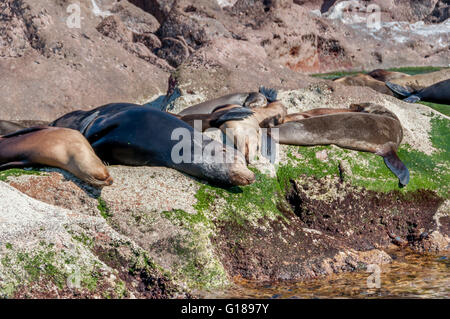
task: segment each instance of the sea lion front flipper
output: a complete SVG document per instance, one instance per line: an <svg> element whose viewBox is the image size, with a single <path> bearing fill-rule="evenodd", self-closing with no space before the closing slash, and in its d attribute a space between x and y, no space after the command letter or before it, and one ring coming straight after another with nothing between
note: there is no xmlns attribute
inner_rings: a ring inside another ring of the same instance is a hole
<svg viewBox="0 0 450 319"><path fill-rule="evenodd" d="M4 170L14 168L19 168L29 166L32 164L27 160L22 160L24 161L18 161L10 162L0 165L0 170Z"/></svg>
<svg viewBox="0 0 450 319"><path fill-rule="evenodd" d="M81 121L79 131L84 135L88 127L97 117L100 112L101 111L96 111Z"/></svg>
<svg viewBox="0 0 450 319"><path fill-rule="evenodd" d="M405 186L408 184L410 176L409 174L409 170L408 169L400 159L394 149L392 149L383 155L381 155L383 158L385 163L390 170L398 177L400 185Z"/></svg>
<svg viewBox="0 0 450 319"><path fill-rule="evenodd" d="M229 110L228 110L217 112L218 117L214 119L213 118L210 122L211 127L219 127L224 123L228 121L231 121L242 120L249 117L249 116L253 115L254 112L252 110L245 107L237 107Z"/></svg>
<svg viewBox="0 0 450 319"><path fill-rule="evenodd" d="M402 97L409 97L413 92L402 86L388 81L385 84L391 91L398 95Z"/></svg>
<svg viewBox="0 0 450 319"><path fill-rule="evenodd" d="M412 95L403 100L404 102L411 103L415 103L421 100L421 98L417 95Z"/></svg>

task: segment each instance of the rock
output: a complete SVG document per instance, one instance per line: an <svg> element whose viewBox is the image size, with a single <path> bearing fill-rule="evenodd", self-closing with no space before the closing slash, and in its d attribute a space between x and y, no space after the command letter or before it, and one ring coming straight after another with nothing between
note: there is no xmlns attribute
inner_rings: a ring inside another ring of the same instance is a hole
<svg viewBox="0 0 450 319"><path fill-rule="evenodd" d="M2 205L0 216L0 258L2 262L0 266L0 297L31 298L128 298L145 297L162 298L182 296L183 290L177 287L155 269L150 268L152 262L145 258L144 253L139 247L114 231L103 218L87 216L76 212L42 203L27 196L0 181L0 190ZM154 281L147 281L139 276L145 275Z"/></svg>
<svg viewBox="0 0 450 319"><path fill-rule="evenodd" d="M2 75L1 90L11 94L3 94L0 98L0 118L9 120L29 119L32 113L35 120L52 120L59 116L75 109L93 107L111 102L122 101L139 102L166 90L169 73L123 49L122 44L101 34L96 29L102 18L94 14L90 2L81 2L82 28L69 28L66 23L68 17L67 6L60 6L49 0L39 2L26 0L16 1L8 1L0 5L6 22L2 24L0 55L0 71ZM122 28L118 35L122 40L129 39L129 34ZM102 10L111 9L105 5Z"/></svg>

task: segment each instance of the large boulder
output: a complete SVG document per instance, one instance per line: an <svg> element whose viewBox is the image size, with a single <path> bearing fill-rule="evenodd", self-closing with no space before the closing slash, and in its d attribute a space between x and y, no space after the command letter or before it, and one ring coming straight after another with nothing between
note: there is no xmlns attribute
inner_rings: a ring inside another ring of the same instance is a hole
<svg viewBox="0 0 450 319"><path fill-rule="evenodd" d="M105 7L91 6L94 2L86 1L80 2L81 23L79 28L75 27L70 28L67 23L72 13L65 12L71 3L52 0L38 1L12 1L8 0L0 4L4 21L0 27L0 71L2 75L0 86L2 92L9 92L0 96L0 119L27 119L52 120L74 109L91 107L111 102L123 101L138 102L165 91L168 75L166 71L124 48L123 44L100 33L97 28L103 19L111 15L113 1L103 1ZM156 20L143 11L144 17L140 20L132 21L131 12L122 10L118 12L119 21L123 23L122 32L134 21L141 31L152 32L158 26ZM130 34L119 35L120 31L113 37L119 37L123 41L130 41ZM153 19L153 27L147 23ZM148 30L142 30L144 24Z"/></svg>

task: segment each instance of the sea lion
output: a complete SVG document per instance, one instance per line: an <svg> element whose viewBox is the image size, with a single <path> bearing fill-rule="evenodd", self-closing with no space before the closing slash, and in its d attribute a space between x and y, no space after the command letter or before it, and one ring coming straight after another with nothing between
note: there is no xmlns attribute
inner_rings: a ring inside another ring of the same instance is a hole
<svg viewBox="0 0 450 319"><path fill-rule="evenodd" d="M414 91L407 87L403 87L397 84L389 82L386 82L386 86L390 88L393 92L402 97L405 98L404 101L410 103L414 103L420 101L427 101L439 103L444 104L450 104L450 78L425 88L418 91Z"/></svg>
<svg viewBox="0 0 450 319"><path fill-rule="evenodd" d="M80 179L97 187L111 185L113 180L104 164L96 155L90 144L80 132L70 129L65 128L43 127L34 127L21 130L11 134L0 137L0 169L5 169L35 165L42 165L55 167L63 169L71 173Z"/></svg>
<svg viewBox="0 0 450 319"><path fill-rule="evenodd" d="M201 131L204 131L210 128L218 128L224 123L228 121L239 121L244 119L254 114L252 110L248 108L239 106L234 104L232 107L223 108L212 113L208 114L190 114L182 116L174 113L168 113L178 118L196 129L195 121L201 121L202 124Z"/></svg>
<svg viewBox="0 0 450 319"><path fill-rule="evenodd" d="M0 135L4 135L8 134L27 128L35 126L44 126L48 124L48 122L42 121L28 120L12 121L0 120Z"/></svg>
<svg viewBox="0 0 450 319"><path fill-rule="evenodd" d="M258 155L261 148L261 131L258 119L253 115L239 121L227 121L222 124L219 128L224 134L226 137L229 145L233 145L236 149L244 155L247 163L251 163Z"/></svg>
<svg viewBox="0 0 450 319"><path fill-rule="evenodd" d="M253 114L245 118L238 121L232 120L226 121L219 127L231 143L236 149L243 153L248 163L250 163L259 156L261 149L261 128L267 128L276 126L284 122L285 117L287 113L285 106L279 101L275 101L268 104L264 107L255 108L251 110ZM238 105L225 105L214 110L212 114L239 107Z"/></svg>
<svg viewBox="0 0 450 319"><path fill-rule="evenodd" d="M75 111L60 118L51 123L52 126L58 126L69 127L80 131L88 140L99 157L111 164L118 164L134 166L143 166L147 165L166 166L199 178L227 186L234 185L247 185L254 182L256 176L247 168L243 155L231 148L211 139L171 114L155 109L127 103L111 103L89 111Z"/></svg>
<svg viewBox="0 0 450 319"><path fill-rule="evenodd" d="M268 102L272 102L276 100L277 93L275 90L262 87L260 87L259 92L237 93L226 95L216 99L211 100L186 108L177 114L179 115L198 114L205 114L212 113L218 107L226 105L236 105L243 106L251 108L255 108L267 105Z"/></svg>
<svg viewBox="0 0 450 319"><path fill-rule="evenodd" d="M376 80L384 82L390 81L401 78L408 77L411 75L405 73L399 72L390 71L382 69L377 69L372 71L367 74Z"/></svg>
<svg viewBox="0 0 450 319"><path fill-rule="evenodd" d="M377 80L366 74L359 73L355 75L342 77L334 80L335 83L340 83L347 86L360 86L369 87L378 92L389 95L394 96L394 95L390 89L386 87L385 83L381 81Z"/></svg>
<svg viewBox="0 0 450 319"><path fill-rule="evenodd" d="M409 171L398 157L396 151L403 137L403 133L401 124L397 117L391 112L385 108L371 103L352 104L350 108L356 112L347 112L316 116L289 122L276 126L278 137L277 141L281 144L300 145L323 145L334 144L341 147L355 150L371 152L376 154L382 156L387 166L399 179L399 183L404 186L408 184L409 180Z"/></svg>
<svg viewBox="0 0 450 319"><path fill-rule="evenodd" d="M312 109L307 111L296 113L286 114L284 122L288 122L295 121L316 116L332 114L339 113L343 113L354 112L354 110L350 109L344 109L324 108L315 108L317 109Z"/></svg>
<svg viewBox="0 0 450 319"><path fill-rule="evenodd" d="M446 68L448 69L443 69L439 71L421 74L391 80L390 82L407 88L412 91L420 91L420 90L431 86L439 82L450 79L450 68Z"/></svg>

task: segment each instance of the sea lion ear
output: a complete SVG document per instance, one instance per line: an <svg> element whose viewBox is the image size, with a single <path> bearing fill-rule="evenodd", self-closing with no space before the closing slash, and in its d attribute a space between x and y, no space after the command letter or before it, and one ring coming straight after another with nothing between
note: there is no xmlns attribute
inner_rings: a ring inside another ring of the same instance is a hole
<svg viewBox="0 0 450 319"><path fill-rule="evenodd" d="M390 170L398 177L400 187L402 187L406 186L409 182L410 176L409 171L408 169L400 159L394 149L389 150L385 155L382 155L385 163Z"/></svg>
<svg viewBox="0 0 450 319"><path fill-rule="evenodd" d="M260 86L259 91L259 93L263 94L269 102L273 102L277 100L277 97L278 93L276 89L272 88L265 88L264 86Z"/></svg>

